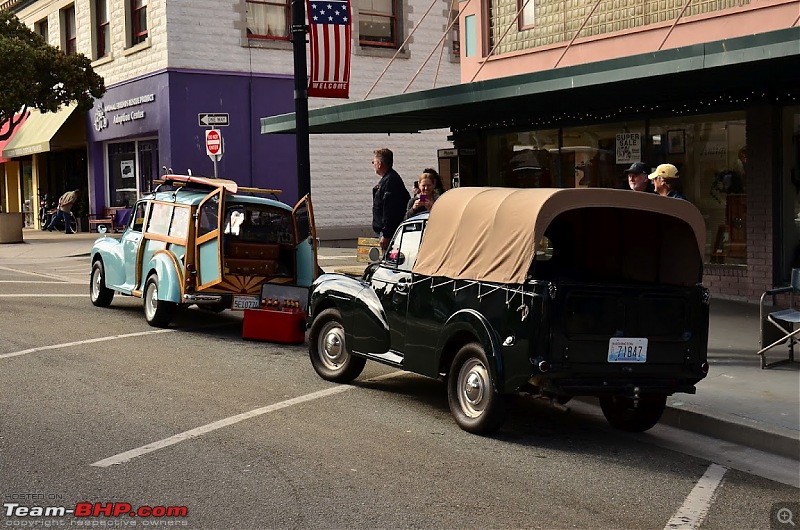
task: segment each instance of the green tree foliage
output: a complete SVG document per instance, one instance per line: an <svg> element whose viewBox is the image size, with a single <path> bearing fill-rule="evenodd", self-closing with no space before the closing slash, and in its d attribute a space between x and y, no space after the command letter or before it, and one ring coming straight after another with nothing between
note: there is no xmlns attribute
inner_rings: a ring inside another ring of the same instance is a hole
<svg viewBox="0 0 800 530"><path fill-rule="evenodd" d="M43 38L25 25L12 12L0 10L0 99L0 128L8 122L9 128L0 135L0 140L8 139L28 108L36 108L43 112L54 112L67 103L76 102L79 109L88 110L92 106L94 99L102 96L105 92L104 79L93 71L89 59L82 54L67 55L57 48L46 43Z"/></svg>

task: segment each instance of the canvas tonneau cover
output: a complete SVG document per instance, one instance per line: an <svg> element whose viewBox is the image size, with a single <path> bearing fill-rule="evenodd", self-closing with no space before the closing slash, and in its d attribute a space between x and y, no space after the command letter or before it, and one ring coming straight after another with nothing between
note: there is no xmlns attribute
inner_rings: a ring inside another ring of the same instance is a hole
<svg viewBox="0 0 800 530"><path fill-rule="evenodd" d="M548 226L560 214L578 209L603 208L617 208L662 214L686 223L690 229L666 235L672 248L690 249L690 263L681 263L680 257L664 251L662 260L672 260L671 267L678 268L684 266L690 269L689 278L702 274L702 259L705 242L705 223L699 210L688 201L639 192L597 188L559 189L546 188L528 189L481 187L465 187L448 190L434 203L413 270L417 274L446 277L451 279L520 284L524 282L533 260L536 243L541 241ZM599 239L603 234L602 226L592 227Z"/></svg>

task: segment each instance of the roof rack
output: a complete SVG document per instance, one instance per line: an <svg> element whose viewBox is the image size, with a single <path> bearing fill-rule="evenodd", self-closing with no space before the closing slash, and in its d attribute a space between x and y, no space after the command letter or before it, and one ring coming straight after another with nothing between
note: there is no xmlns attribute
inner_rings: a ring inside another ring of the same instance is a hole
<svg viewBox="0 0 800 530"><path fill-rule="evenodd" d="M160 185L171 185L193 189L224 188L227 192L235 194L240 192L254 194L264 194L277 196L282 193L282 190L276 189L268 189L253 187L239 187L235 181L224 179L188 175L163 175L160 179L152 181L159 186L153 192L159 191Z"/></svg>

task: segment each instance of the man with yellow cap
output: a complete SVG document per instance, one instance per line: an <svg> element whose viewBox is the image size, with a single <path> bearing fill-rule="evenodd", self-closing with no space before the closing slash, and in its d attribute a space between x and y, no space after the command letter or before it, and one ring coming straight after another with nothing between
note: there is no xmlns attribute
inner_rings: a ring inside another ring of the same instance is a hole
<svg viewBox="0 0 800 530"><path fill-rule="evenodd" d="M686 200L688 200L680 191L680 184L678 170L673 164L660 164L653 173L650 174L648 178L653 182L656 191L659 195Z"/></svg>

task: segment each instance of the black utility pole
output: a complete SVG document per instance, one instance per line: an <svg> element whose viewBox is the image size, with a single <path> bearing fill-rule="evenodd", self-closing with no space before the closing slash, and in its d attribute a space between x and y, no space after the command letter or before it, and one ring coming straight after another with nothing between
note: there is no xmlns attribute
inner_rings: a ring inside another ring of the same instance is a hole
<svg viewBox="0 0 800 530"><path fill-rule="evenodd" d="M305 0L291 0L291 30L293 46L294 66L294 89L296 128L296 141L298 184L298 194L300 199L311 192L310 181L310 165L309 142L307 79L306 46Z"/></svg>

